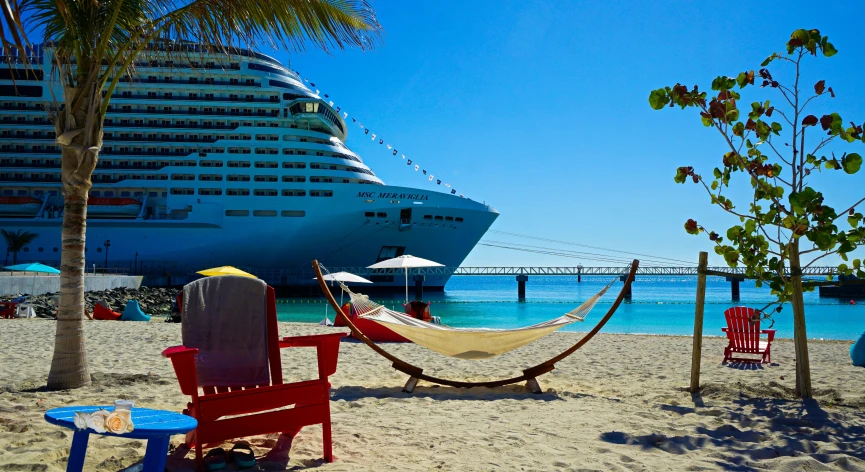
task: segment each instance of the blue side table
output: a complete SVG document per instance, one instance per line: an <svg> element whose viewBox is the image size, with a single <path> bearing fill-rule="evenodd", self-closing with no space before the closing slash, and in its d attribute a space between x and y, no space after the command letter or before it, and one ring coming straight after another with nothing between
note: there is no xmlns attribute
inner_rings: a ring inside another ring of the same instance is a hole
<svg viewBox="0 0 865 472"><path fill-rule="evenodd" d="M67 466L67 472L78 472L82 471L90 433L116 437L147 440L146 450L143 467L145 472L164 472L169 446L170 435L185 433L197 428L197 420L189 416L169 411L140 408L132 408L131 415L134 431L119 435L110 433L98 433L89 428L80 431L76 428L73 421L76 412L83 412L90 413L101 408L113 412L113 406L100 407L94 406L73 406L51 409L44 414L46 422L74 430L74 434Z"/></svg>

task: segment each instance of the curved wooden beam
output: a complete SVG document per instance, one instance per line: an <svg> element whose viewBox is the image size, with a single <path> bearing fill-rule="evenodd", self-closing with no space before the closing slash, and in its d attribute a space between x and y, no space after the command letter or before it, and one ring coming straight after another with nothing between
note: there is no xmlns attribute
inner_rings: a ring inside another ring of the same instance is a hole
<svg viewBox="0 0 865 472"><path fill-rule="evenodd" d="M373 342L358 329L349 318L344 314L323 278L319 264L317 260L312 260L312 266L321 289L338 316L342 317L354 336L363 342L380 355L393 362L392 367L414 378L437 384L461 388L478 387L487 387L492 388L527 381L532 382L538 376L554 370L555 364L573 354L595 336L611 318L623 300L633 281L639 265L639 261L634 259L622 289L604 317L590 331L571 347L551 359L524 370L522 375L505 379L477 382L469 382L438 378L423 373L423 369L402 360L388 352Z"/></svg>

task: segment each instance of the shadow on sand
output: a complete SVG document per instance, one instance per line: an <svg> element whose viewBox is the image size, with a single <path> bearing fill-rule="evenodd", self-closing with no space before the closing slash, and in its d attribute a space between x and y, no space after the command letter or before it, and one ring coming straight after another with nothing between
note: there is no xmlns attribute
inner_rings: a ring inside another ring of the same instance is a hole
<svg viewBox="0 0 865 472"><path fill-rule="evenodd" d="M435 400L477 400L484 401L506 399L544 402L562 400L556 393L549 393L533 394L524 385L515 385L492 388L483 387L463 388L440 386L426 386L418 385L412 394L403 392L401 387L377 387L373 388L356 386L343 386L331 390L331 400L336 401L342 400L349 401L354 401L366 398L427 398Z"/></svg>
<svg viewBox="0 0 865 472"><path fill-rule="evenodd" d="M784 470L810 470L823 464L831 464L844 470L858 470L865 465L865 419L862 409L852 405L838 413L825 411L817 400L795 400L787 398L760 398L739 393L738 398L729 398L732 389L715 388L708 392L693 394L694 407L674 405L659 405L661 410L674 415L699 415L707 418L688 428L686 434L680 436L658 433L635 435L620 431L608 431L601 434L599 439L613 444L630 445L646 450L659 449L671 454L683 454L708 446L716 448L718 452L705 458L726 470L753 470L766 467L760 461L785 457ZM839 398L832 389L814 392L822 401L835 403ZM703 395L714 397L715 405L706 408ZM765 392L767 396L776 393L792 397L792 388L782 392ZM774 384L769 388L777 391L779 386Z"/></svg>

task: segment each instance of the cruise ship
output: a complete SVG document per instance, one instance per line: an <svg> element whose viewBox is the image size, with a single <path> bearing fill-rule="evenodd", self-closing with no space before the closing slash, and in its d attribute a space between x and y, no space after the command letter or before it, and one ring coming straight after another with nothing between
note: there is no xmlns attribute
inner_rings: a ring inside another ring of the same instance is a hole
<svg viewBox="0 0 865 472"><path fill-rule="evenodd" d="M341 114L308 87L298 75L269 56L236 48L230 54L212 53L197 45L172 46L170 55L158 44L146 51L135 65L135 75L123 78L112 94L105 121L104 140L88 201L86 267L130 268L137 273L187 273L217 265L232 265L268 275L262 278L279 285L309 284L309 261L315 257L328 267L362 267L406 253L453 266L460 264L499 215L491 206L463 197L433 190L385 185L358 154L347 147L349 127ZM58 82L50 79L52 48L36 47L25 57L5 58L0 69L0 228L34 232L39 236L18 258L58 264L63 203L60 179L60 154L47 112L52 95L61 96ZM402 286L404 278L378 274L375 285ZM427 276L424 287L441 290L449 276Z"/></svg>

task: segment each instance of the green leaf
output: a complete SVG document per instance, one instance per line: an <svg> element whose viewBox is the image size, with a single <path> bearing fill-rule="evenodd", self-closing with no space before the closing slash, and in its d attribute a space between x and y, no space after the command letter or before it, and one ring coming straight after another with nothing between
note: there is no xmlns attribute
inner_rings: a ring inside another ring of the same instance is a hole
<svg viewBox="0 0 865 472"><path fill-rule="evenodd" d="M827 41L822 44L822 47L823 53L825 57L829 57L834 56L838 52L832 44Z"/></svg>
<svg viewBox="0 0 865 472"><path fill-rule="evenodd" d="M860 155L856 153L850 153L842 158L842 166L844 170L847 174L855 174L860 168L862 163L862 159Z"/></svg>
<svg viewBox="0 0 865 472"><path fill-rule="evenodd" d="M778 57L777 53L773 53L773 54L769 56L761 63L761 67L764 67L770 64L774 59Z"/></svg>
<svg viewBox="0 0 865 472"><path fill-rule="evenodd" d="M651 107L656 110L660 110L670 102L670 99L665 89L661 88L651 92L648 100Z"/></svg>
<svg viewBox="0 0 865 472"><path fill-rule="evenodd" d="M773 131L777 136L782 129L782 125L781 124L777 122L773 122L771 125L771 127Z"/></svg>
<svg viewBox="0 0 865 472"><path fill-rule="evenodd" d="M719 184L717 180L716 180L712 182L711 187L712 190L716 190L718 188Z"/></svg>

